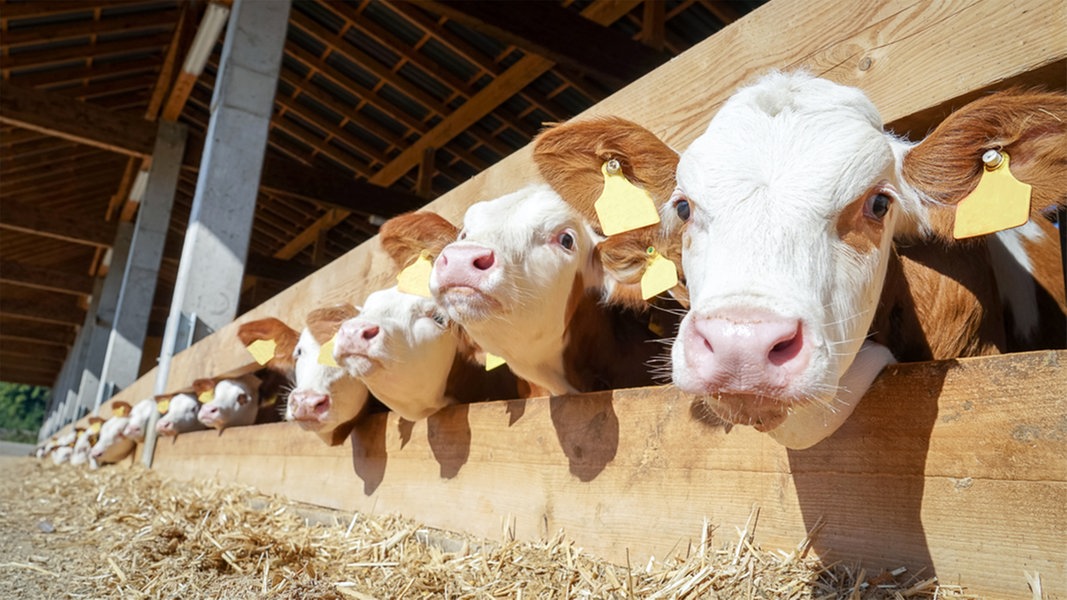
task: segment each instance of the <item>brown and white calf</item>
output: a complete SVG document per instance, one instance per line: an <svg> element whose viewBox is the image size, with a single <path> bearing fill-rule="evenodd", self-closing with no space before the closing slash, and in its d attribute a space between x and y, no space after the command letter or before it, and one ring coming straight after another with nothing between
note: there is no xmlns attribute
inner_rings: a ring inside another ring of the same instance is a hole
<svg viewBox="0 0 1067 600"><path fill-rule="evenodd" d="M145 430L152 413L157 410L157 405L154 398L145 398L138 402L132 409L129 415L130 419L129 423L123 433L128 438L140 443L144 442L145 436Z"/></svg>
<svg viewBox="0 0 1067 600"><path fill-rule="evenodd" d="M983 99L961 110L922 142L914 145L884 132L877 110L861 91L800 73L772 73L733 95L679 161L675 205L685 204L689 217L683 232L683 259L691 304L672 350L673 381L680 389L702 396L709 407L727 420L754 425L790 448L806 448L837 430L882 368L894 360L893 318L883 311L873 337L868 336L881 306L900 307L901 290L885 287L887 274L906 272L907 263L894 264L895 257L906 256L912 243L939 243L955 254L954 263L977 257L976 288L966 303L982 302L994 324L1001 315L1000 295L1015 327L1008 333L980 323L973 332L934 331L939 316L954 320L951 310L961 308L907 277L909 302L942 312L924 315L929 342L919 350L938 358L956 351L975 354L999 351L1012 338L1023 344L1039 344L1027 332L1039 314L1006 279L1006 272L1024 270L1018 280L1034 287L1029 297L1047 296L1054 308L1049 328L1064 331L1063 277L1016 252L1031 242L1047 247L1048 230L1040 211L1064 204L1067 98L1060 94L1009 93ZM982 154L991 149L1007 153L1014 176L1033 185L1033 218L1031 224L972 242L956 242L951 235L956 204L975 187L983 171ZM937 253L911 261L911 268L924 269Z"/></svg>
<svg viewBox="0 0 1067 600"><path fill-rule="evenodd" d="M367 407L369 396L366 386L341 368L321 364L319 358L321 347L333 337L342 322L357 315L352 305L343 304L314 310L306 316L306 328L300 334L278 319L268 318L243 324L239 329L238 336L246 346L258 340L272 340L275 345L273 356L266 362L267 367L282 373L293 380L294 384L288 396L285 419L296 423L303 429L313 432L327 444L338 445L348 437L355 423Z"/></svg>
<svg viewBox="0 0 1067 600"><path fill-rule="evenodd" d="M193 385L198 397L204 400L198 413L198 418L207 428L214 428L220 431L228 427L254 425L259 408L259 378L251 374L247 374L240 377L220 379L205 378L194 381Z"/></svg>
<svg viewBox="0 0 1067 600"><path fill-rule="evenodd" d="M196 396L188 393L178 393L171 395L162 395L154 397L158 410L161 403L166 402L166 409L156 423L156 430L158 435L167 436L175 436L181 433L203 430L207 428L198 418L201 405Z"/></svg>
<svg viewBox="0 0 1067 600"><path fill-rule="evenodd" d="M600 306L603 291L603 273L595 247L602 239L587 220L560 198L550 186L538 183L499 198L471 205L464 218L464 227L435 260L429 286L436 301L483 351L503 358L513 373L531 385L533 394L561 394L644 385L651 382L645 364L655 355L655 347L646 343L652 336L634 316Z"/></svg>
<svg viewBox="0 0 1067 600"><path fill-rule="evenodd" d="M90 459L99 465L116 463L127 457L134 451L136 444L132 439L128 438L123 434L130 420L124 413L123 416L114 415L103 422L96 442L92 447L90 453Z"/></svg>

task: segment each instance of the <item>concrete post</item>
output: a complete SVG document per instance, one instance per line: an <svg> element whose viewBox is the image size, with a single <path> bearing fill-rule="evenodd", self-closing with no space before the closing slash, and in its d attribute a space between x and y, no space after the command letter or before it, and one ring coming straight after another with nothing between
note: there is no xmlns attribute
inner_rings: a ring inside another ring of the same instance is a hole
<svg viewBox="0 0 1067 600"><path fill-rule="evenodd" d="M160 123L146 189L139 210L118 298L113 326L109 333L97 393L94 399L93 412L97 412L111 383L118 389L126 387L136 380L141 362L142 349L150 318L170 218L184 151L187 129L184 125L165 121Z"/></svg>
<svg viewBox="0 0 1067 600"><path fill-rule="evenodd" d="M203 327L193 322L194 340L231 322L236 314L278 77L291 3L287 0L265 2L237 0L232 5L212 101L210 119L195 194L162 347L155 390L156 394L166 392L171 355L177 351L178 329L184 314L187 319L194 315ZM142 461L150 467L156 440L154 426L149 426Z"/></svg>
<svg viewBox="0 0 1067 600"><path fill-rule="evenodd" d="M84 365L80 375L80 382L74 390L77 394L79 403L88 410L93 410L100 382L100 377L111 329L113 327L119 294L132 240L133 224L120 222L112 249L111 260L107 274L104 278L103 288L96 301L96 311L89 310L93 318Z"/></svg>
<svg viewBox="0 0 1067 600"><path fill-rule="evenodd" d="M93 289L85 319L76 336L74 343L69 353L56 386L53 390L56 417L53 421L52 430L49 435L67 424L72 407L68 401L71 391L76 395L87 355L87 348L93 327L99 301L102 294L104 279L99 277L94 280Z"/></svg>

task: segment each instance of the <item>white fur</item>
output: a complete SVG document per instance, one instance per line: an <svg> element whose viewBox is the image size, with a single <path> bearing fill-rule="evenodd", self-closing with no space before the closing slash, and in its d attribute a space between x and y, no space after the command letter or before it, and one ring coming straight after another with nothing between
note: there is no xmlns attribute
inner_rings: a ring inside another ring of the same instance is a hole
<svg viewBox="0 0 1067 600"><path fill-rule="evenodd" d="M292 395L302 390L324 395L330 398L330 409L319 417L318 421L296 421L301 428L315 432L320 438L329 443L333 432L337 427L354 419L363 409L368 401L369 393L365 385L357 379L348 375L342 368L323 365L318 362L321 345L317 343L309 330L304 328L294 351L295 365L295 382L286 411L286 420L293 421L292 402Z"/></svg>
<svg viewBox="0 0 1067 600"><path fill-rule="evenodd" d="M448 325L447 319L432 299L400 292L395 286L369 294L358 317L343 323L335 344L334 357L352 376L360 378L380 401L405 419L414 421L425 418L450 403L450 399L445 396L445 389L453 361L458 359L456 353L458 341ZM364 352L355 354L341 354L342 336L348 331L357 332L363 326L377 326L380 332L368 342Z"/></svg>
<svg viewBox="0 0 1067 600"><path fill-rule="evenodd" d="M204 425L198 419L200 404L196 398L190 394L176 394L170 399L168 411L157 420L156 428L158 433L165 435L172 435L205 429ZM173 425L173 430L169 432L165 429L168 423Z"/></svg>
<svg viewBox="0 0 1067 600"><path fill-rule="evenodd" d="M592 228L547 185L535 185L493 200L474 204L467 211L459 240L449 246L477 244L492 249L498 265L478 290L441 289L439 278L440 255L429 282L435 298L453 320L461 325L482 349L505 359L515 374L557 395L578 391L566 381L563 362L568 299L577 274L581 273L585 288L601 288L601 270L595 265L594 248L600 240ZM576 239L573 250L565 250L557 241L562 231L571 231Z"/></svg>
<svg viewBox="0 0 1067 600"><path fill-rule="evenodd" d="M154 398L145 398L138 402L132 409L129 416L130 420L129 424L124 432L125 436L139 443L144 441L146 428L150 417L153 412L157 410L157 406Z"/></svg>
<svg viewBox="0 0 1067 600"><path fill-rule="evenodd" d="M100 464L116 463L129 455L134 449L136 445L134 441L125 437L123 433L129 422L129 417L112 417L106 420L101 427L98 438L89 455Z"/></svg>
<svg viewBox="0 0 1067 600"><path fill-rule="evenodd" d="M91 463L90 452L94 442L92 432L87 429L80 432L74 445L70 460L70 465L78 466ZM95 468L96 464L93 460L90 465Z"/></svg>
<svg viewBox="0 0 1067 600"><path fill-rule="evenodd" d="M212 400L206 403L201 407L198 417L205 426L221 430L227 427L253 425L258 411L258 388L261 381L253 375L246 375L239 378L231 379L223 379L216 384ZM212 407L218 407L218 413L211 413Z"/></svg>

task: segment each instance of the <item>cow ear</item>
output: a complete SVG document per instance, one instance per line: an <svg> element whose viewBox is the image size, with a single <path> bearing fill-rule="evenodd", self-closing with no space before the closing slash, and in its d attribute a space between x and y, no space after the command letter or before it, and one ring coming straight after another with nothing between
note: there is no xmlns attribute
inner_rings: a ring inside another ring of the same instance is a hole
<svg viewBox="0 0 1067 600"><path fill-rule="evenodd" d="M607 161L614 159L618 161L622 172L629 182L649 192L657 208L669 200L675 185L675 174L679 155L650 131L630 121L616 117L602 117L593 119L568 122L545 130L534 141L534 160L542 177L568 203L593 223L598 223L594 205L605 187L602 168Z"/></svg>
<svg viewBox="0 0 1067 600"><path fill-rule="evenodd" d="M400 270L425 251L432 257L436 257L444 247L455 240L458 234L458 228L436 213L422 211L403 214L386 221L379 229L379 239L382 247Z"/></svg>
<svg viewBox="0 0 1067 600"><path fill-rule="evenodd" d="M904 155L902 174L906 182L921 193L926 202L929 223L935 235L951 240L957 204L976 188L985 170L982 156L989 150L1002 151L1010 157L1010 171L1016 179L1031 186L1031 215L1035 216L1067 202L1062 183L1067 180L1067 163L1064 159L1064 150L1067 146L1067 94L1012 89L975 100L950 115L929 135Z"/></svg>

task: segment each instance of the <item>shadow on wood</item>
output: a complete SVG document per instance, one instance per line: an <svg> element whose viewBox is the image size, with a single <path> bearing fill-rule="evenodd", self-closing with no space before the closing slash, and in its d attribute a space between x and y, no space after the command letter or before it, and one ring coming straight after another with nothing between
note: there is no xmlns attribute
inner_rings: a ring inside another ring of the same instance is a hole
<svg viewBox="0 0 1067 600"><path fill-rule="evenodd" d="M550 409L551 419L561 447L569 462L570 472L582 482L589 482L596 478L615 457L618 450L619 440L619 421L614 409L612 392L598 392L578 396L554 397L550 398Z"/></svg>

